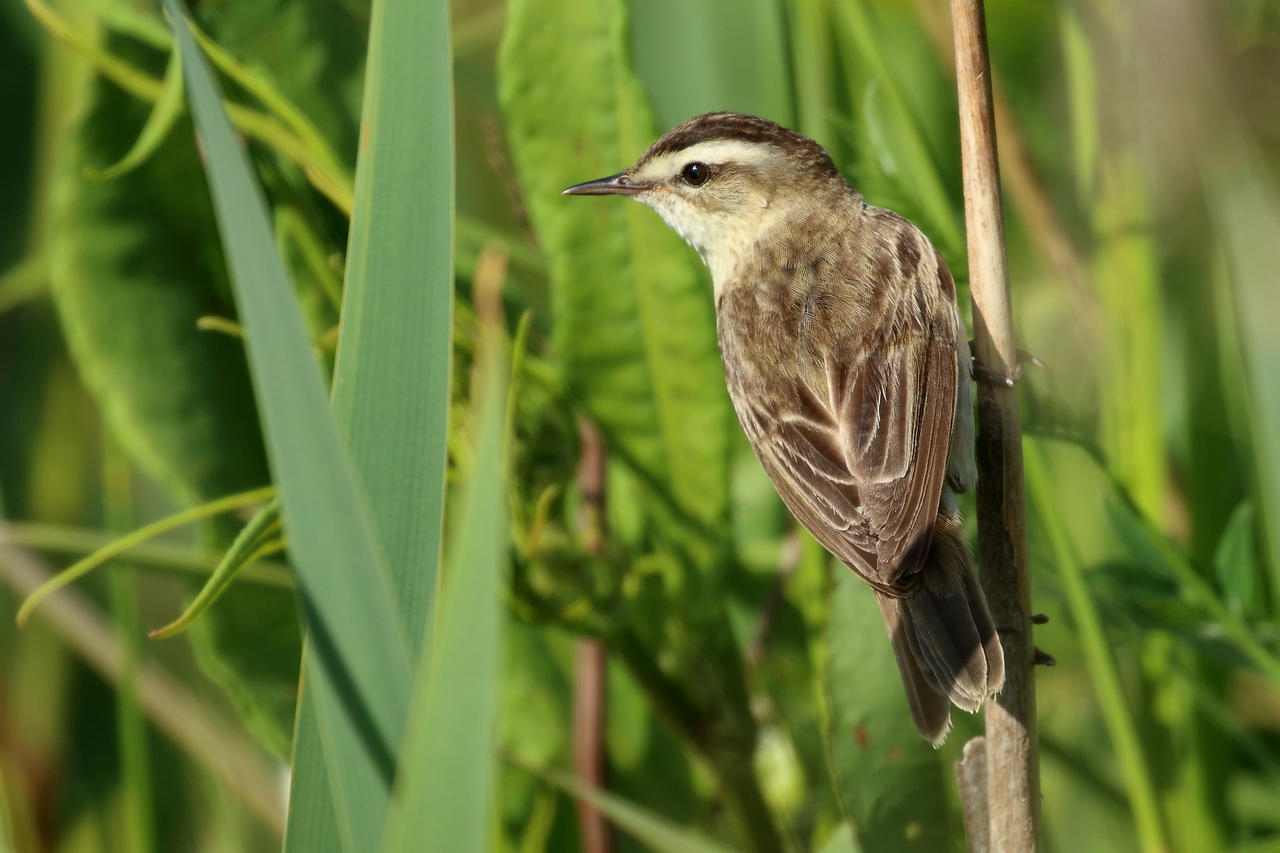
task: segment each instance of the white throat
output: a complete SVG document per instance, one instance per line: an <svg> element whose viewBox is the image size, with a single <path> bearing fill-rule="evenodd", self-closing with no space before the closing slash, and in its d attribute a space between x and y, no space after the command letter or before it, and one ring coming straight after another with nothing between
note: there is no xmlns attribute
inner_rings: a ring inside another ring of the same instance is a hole
<svg viewBox="0 0 1280 853"><path fill-rule="evenodd" d="M726 285L737 278L739 265L749 260L753 246L780 222L784 213L781 205L770 204L769 200L762 197L735 211L734 215L697 212L693 213L677 200L658 193L644 199L680 237L696 250L710 271L715 295L718 299Z"/></svg>

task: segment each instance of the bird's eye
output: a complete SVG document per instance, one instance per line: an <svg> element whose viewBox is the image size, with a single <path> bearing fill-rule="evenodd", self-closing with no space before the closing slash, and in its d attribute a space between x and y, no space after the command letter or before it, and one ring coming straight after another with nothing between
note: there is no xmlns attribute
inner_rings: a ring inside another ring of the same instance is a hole
<svg viewBox="0 0 1280 853"><path fill-rule="evenodd" d="M681 176L685 183L695 187L700 186L706 182L710 173L710 169L706 164L698 162L694 162L685 165L682 171Z"/></svg>

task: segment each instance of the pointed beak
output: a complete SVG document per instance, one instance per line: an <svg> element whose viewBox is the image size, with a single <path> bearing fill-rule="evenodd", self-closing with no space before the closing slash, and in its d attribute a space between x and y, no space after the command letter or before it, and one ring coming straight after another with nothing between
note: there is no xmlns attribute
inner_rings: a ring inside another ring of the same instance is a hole
<svg viewBox="0 0 1280 853"><path fill-rule="evenodd" d="M623 171L614 175L574 185L562 191L562 195L635 195L649 187L629 183L627 174Z"/></svg>

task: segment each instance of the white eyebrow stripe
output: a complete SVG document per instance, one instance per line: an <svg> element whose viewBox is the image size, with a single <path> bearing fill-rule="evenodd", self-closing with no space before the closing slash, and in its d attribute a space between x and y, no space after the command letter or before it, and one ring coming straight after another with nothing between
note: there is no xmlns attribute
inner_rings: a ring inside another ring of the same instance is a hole
<svg viewBox="0 0 1280 853"><path fill-rule="evenodd" d="M663 154L651 160L640 169L640 174L656 174L661 175L674 174L687 163L696 162L715 164L731 162L748 165L757 165L777 157L777 152L773 144L730 139L700 142L682 150Z"/></svg>

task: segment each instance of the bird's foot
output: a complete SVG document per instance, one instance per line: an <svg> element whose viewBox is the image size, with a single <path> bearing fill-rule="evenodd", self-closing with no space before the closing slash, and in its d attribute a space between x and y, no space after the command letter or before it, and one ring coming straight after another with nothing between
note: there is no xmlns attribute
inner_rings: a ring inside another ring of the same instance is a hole
<svg viewBox="0 0 1280 853"><path fill-rule="evenodd" d="M1014 387L1021 378L1025 365L1030 364L1042 369L1046 367L1043 361L1025 350L1019 349L1015 351L1016 362L1013 372L1007 375L988 369L981 365L976 356L971 359L971 376L974 380L988 384L1003 387ZM970 340L970 351L973 352L973 342Z"/></svg>
<svg viewBox="0 0 1280 853"><path fill-rule="evenodd" d="M1033 656L1033 665L1046 666L1056 666L1056 659L1047 653L1036 647Z"/></svg>

